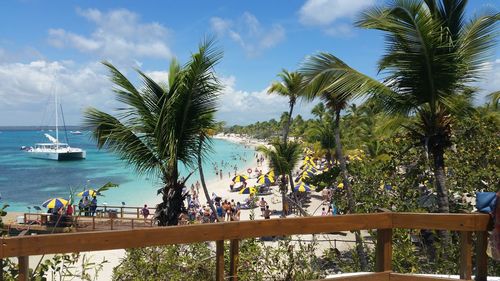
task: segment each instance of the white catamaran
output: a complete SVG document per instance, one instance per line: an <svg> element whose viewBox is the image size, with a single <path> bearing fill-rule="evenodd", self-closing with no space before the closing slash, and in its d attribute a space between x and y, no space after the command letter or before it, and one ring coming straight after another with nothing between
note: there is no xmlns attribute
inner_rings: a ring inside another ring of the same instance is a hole
<svg viewBox="0 0 500 281"><path fill-rule="evenodd" d="M86 151L80 148L74 148L69 146L69 144L59 142L58 114L58 102L57 91L55 97L55 128L56 138L46 133L45 136L49 139L50 143L37 143L32 147L27 148L23 148L31 157L52 160L60 161L69 160L77 160L86 158Z"/></svg>

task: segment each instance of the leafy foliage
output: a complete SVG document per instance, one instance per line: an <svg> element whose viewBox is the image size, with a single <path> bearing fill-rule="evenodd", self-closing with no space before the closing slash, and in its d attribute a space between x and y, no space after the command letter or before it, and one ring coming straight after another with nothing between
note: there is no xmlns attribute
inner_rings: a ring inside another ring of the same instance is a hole
<svg viewBox="0 0 500 281"><path fill-rule="evenodd" d="M30 280L37 281L60 280L78 280L91 281L98 280L99 274L103 269L104 265L109 262L105 259L95 262L92 256L82 255L78 253L73 253L71 254L58 254L48 259L43 260L34 272L33 268L29 270L31 278ZM18 265L13 262L9 259L4 260L4 279L7 281L13 281L18 279Z"/></svg>

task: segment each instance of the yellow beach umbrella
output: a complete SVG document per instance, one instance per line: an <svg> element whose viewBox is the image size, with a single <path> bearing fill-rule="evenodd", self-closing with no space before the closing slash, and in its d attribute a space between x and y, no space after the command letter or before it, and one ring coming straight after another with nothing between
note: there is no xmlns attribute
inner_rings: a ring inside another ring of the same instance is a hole
<svg viewBox="0 0 500 281"><path fill-rule="evenodd" d="M271 184L275 182L274 178L266 175L263 175L259 177L257 181L258 184Z"/></svg>
<svg viewBox="0 0 500 281"><path fill-rule="evenodd" d="M60 198L53 198L45 201L42 205L44 207L52 209L57 209L63 207L65 207L68 203L68 201L64 199Z"/></svg>
<svg viewBox="0 0 500 281"><path fill-rule="evenodd" d="M239 192L239 194L253 194L257 193L257 189L254 187L246 187L242 189Z"/></svg>
<svg viewBox="0 0 500 281"><path fill-rule="evenodd" d="M339 189L343 189L344 188L344 184L342 182L337 185L337 186Z"/></svg>
<svg viewBox="0 0 500 281"><path fill-rule="evenodd" d="M310 186L304 183L305 182L300 182L299 184L294 187L294 191L299 192L310 192L311 190Z"/></svg>
<svg viewBox="0 0 500 281"><path fill-rule="evenodd" d="M236 183L237 182L246 182L247 179L248 181L248 176L242 175L238 175L236 176L231 180Z"/></svg>
<svg viewBox="0 0 500 281"><path fill-rule="evenodd" d="M90 197L88 196L93 197L98 195L97 191L93 189L88 189L90 190L86 190L79 193L77 195L81 197Z"/></svg>
<svg viewBox="0 0 500 281"><path fill-rule="evenodd" d="M274 178L275 176L274 170L270 170L270 171L265 174L271 177Z"/></svg>

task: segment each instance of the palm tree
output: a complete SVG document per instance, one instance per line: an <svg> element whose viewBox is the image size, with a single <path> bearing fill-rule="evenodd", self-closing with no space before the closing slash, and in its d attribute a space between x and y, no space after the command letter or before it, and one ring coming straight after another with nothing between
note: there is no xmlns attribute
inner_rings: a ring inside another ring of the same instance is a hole
<svg viewBox="0 0 500 281"><path fill-rule="evenodd" d="M319 121L323 121L324 115L326 114L326 110L324 104L321 102L316 105L315 105L311 111L311 112L314 116L318 117Z"/></svg>
<svg viewBox="0 0 500 281"><path fill-rule="evenodd" d="M190 60L182 67L174 59L170 66L168 84L158 84L140 70L136 70L142 79L142 86L138 89L120 72L110 63L104 63L110 71L110 77L115 86L116 99L123 104L114 116L93 108L88 108L85 113L85 123L93 128L93 135L99 148L107 148L115 152L133 166L139 173L160 175L164 186L157 191L162 197L162 202L157 205L155 216L160 226L177 224L179 215L184 207L182 189L191 172L184 180L180 180L178 166L180 162L190 168L196 165L200 143L200 135L205 129L213 126L213 120L207 117L215 112L218 93L221 87L213 72L213 68L222 57L222 53L215 49L212 40L207 40L200 45L197 53L192 54ZM210 143L203 143L202 146L206 148ZM207 139L201 139L202 143Z"/></svg>
<svg viewBox="0 0 500 281"><path fill-rule="evenodd" d="M289 72L284 69L278 75L282 80L282 82L273 82L268 90L268 94L274 93L289 98L289 104L288 121L285 125L283 131L283 141L286 143L288 139L288 135L291 123L293 119L293 110L298 98L303 95L303 78L301 74L297 72Z"/></svg>
<svg viewBox="0 0 500 281"><path fill-rule="evenodd" d="M353 69L332 54L322 53L308 59L303 71L306 75L315 77L319 80L335 82L324 85L324 90L339 93L348 93L356 95L369 94L378 99L387 113L411 116L416 115L415 121L411 129L415 137L428 153L432 155L439 211L449 212L448 191L446 187L444 152L451 144L451 128L455 118L460 118L467 106L471 93L467 85L478 80L496 42L495 37L498 33L495 27L500 18L500 14L478 16L466 21L465 12L467 0L426 0L424 1L393 1L391 5L371 8L365 12L357 23L359 27L379 30L386 33L386 51L379 63L379 72L385 74L384 82L380 82Z"/></svg>
<svg viewBox="0 0 500 281"><path fill-rule="evenodd" d="M300 160L301 154L301 147L299 143L293 142L286 142L276 141L271 143L272 148L268 148L264 146L259 147L258 151L262 152L269 160L270 168L274 170L275 174L280 175L280 190L282 194L282 216L284 217L286 214L286 209L285 205L286 199L286 195L288 191L286 176L287 174L291 178L291 174L294 168ZM293 188L293 182L294 181L290 180L290 187Z"/></svg>
<svg viewBox="0 0 500 281"><path fill-rule="evenodd" d="M211 209L213 214L216 216L217 221L221 221L221 219L218 215L215 206L210 197L208 189L206 183L203 170L203 159L207 152L210 151L210 146L206 144L211 144L211 140L209 137L214 135L215 131L217 128L217 123L214 123L213 128L206 128L199 133L199 142L197 154L197 161L198 169L200 177L200 181L202 186L207 203ZM213 114L209 114L205 116L213 121L214 119Z"/></svg>
<svg viewBox="0 0 500 281"><path fill-rule="evenodd" d="M314 123L307 131L306 134L309 140L313 142L319 142L320 146L323 151L329 167L331 167L331 163L334 163L334 160L332 150L335 149L335 135L333 129L333 127L329 121L325 120L326 121Z"/></svg>

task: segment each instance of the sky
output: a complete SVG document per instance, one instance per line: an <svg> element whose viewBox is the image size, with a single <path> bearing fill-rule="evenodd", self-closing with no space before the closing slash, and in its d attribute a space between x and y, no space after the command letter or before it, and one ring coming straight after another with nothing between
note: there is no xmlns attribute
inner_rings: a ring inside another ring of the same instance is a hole
<svg viewBox="0 0 500 281"><path fill-rule="evenodd" d="M205 37L215 37L219 48L225 53L215 70L224 87L220 97L216 118L229 124L247 124L279 117L288 107L287 99L266 93L269 85L278 79L277 74L283 69L296 70L307 56L320 52L329 52L340 58L354 68L378 79L376 63L384 51L384 35L377 31L357 29L352 23L362 11L382 1L370 0L316 0L296 1L284 0L224 1L220 0L206 1L185 0L181 1L52 1L20 0L0 2L0 126L45 126L54 124L53 95L57 92L64 111L66 125L78 125L82 123L82 111L91 106L110 113L121 105L115 100L103 61L110 61L139 86L135 69L139 68L157 81L166 81L168 66L173 57L185 63ZM484 81L477 85L483 89L476 102L481 104L485 93L500 89L500 47L496 47L487 68ZM469 0L468 16L490 10L499 10L499 2L494 0ZM307 118L314 103L299 102L295 112Z"/></svg>

